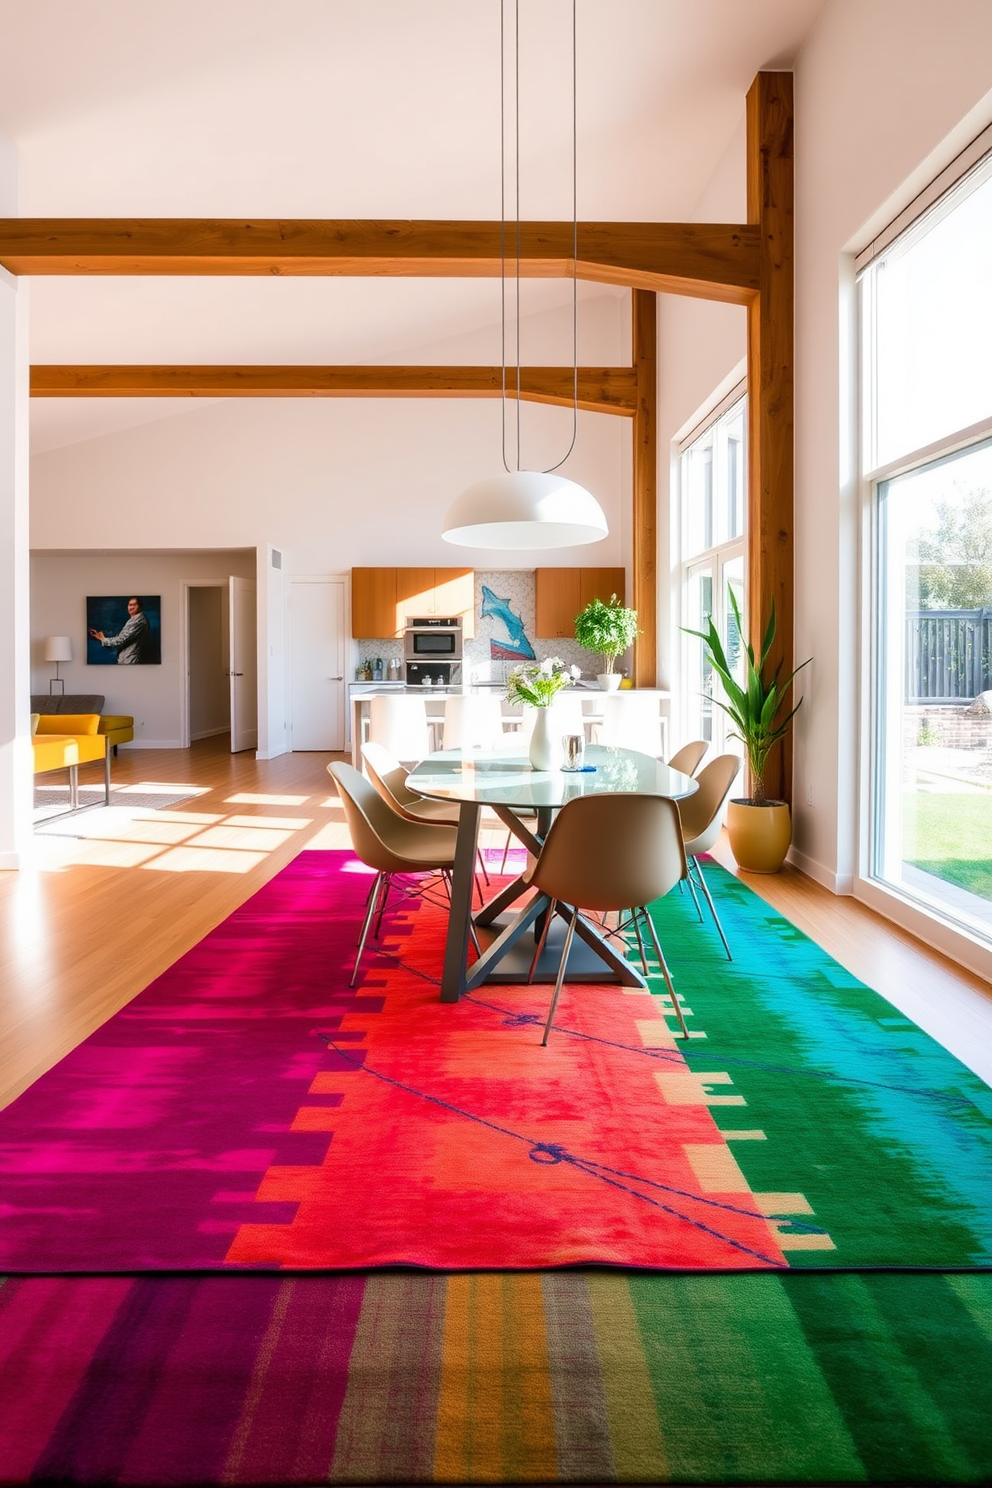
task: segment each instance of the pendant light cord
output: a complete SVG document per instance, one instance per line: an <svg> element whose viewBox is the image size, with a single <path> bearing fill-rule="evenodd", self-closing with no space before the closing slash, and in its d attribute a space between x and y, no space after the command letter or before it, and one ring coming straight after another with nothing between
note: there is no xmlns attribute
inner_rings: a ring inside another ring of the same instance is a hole
<svg viewBox="0 0 992 1488"><path fill-rule="evenodd" d="M521 275L520 153L520 85L519 0L514 0L514 83L515 323L516 395L516 472L521 469ZM507 473L513 473L507 457L506 426L507 361L506 354L506 194L505 99L505 0L499 0L500 10L500 244L501 280L501 405L503 466ZM552 473L566 462L575 448L578 423L577 253L577 27L576 0L572 0L572 244L573 251L572 304L573 417L571 441L563 457L543 473Z"/></svg>

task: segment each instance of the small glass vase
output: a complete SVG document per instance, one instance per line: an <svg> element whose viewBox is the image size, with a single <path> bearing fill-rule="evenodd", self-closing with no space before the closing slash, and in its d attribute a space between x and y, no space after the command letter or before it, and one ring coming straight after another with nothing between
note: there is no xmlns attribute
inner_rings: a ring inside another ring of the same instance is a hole
<svg viewBox="0 0 992 1488"><path fill-rule="evenodd" d="M535 707L535 721L529 745L529 759L532 768L537 771L549 771L560 763L560 741L556 741L551 731L551 710L549 706Z"/></svg>

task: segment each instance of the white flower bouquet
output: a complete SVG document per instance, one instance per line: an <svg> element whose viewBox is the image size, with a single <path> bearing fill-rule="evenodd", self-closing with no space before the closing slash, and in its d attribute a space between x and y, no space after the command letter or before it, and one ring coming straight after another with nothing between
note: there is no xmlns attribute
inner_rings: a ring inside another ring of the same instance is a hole
<svg viewBox="0 0 992 1488"><path fill-rule="evenodd" d="M553 657L540 662L517 667L510 674L507 680L507 699L512 703L528 704L540 708L548 707L558 693L581 676L580 669L575 666L567 667L559 658Z"/></svg>

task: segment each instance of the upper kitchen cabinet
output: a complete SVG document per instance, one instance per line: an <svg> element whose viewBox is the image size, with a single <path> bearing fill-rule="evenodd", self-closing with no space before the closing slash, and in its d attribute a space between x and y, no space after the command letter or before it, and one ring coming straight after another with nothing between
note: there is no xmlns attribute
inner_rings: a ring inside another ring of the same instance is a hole
<svg viewBox="0 0 992 1488"><path fill-rule="evenodd" d="M448 568L439 568L434 570L434 611L427 612L444 616L461 617L463 621L463 638L468 639L475 637L474 571L470 569Z"/></svg>
<svg viewBox="0 0 992 1488"><path fill-rule="evenodd" d="M365 639L387 639L401 637L408 617L439 616L457 616L463 619L463 637L470 638L475 635L474 610L474 571L470 569L438 568L375 568L352 569L352 636Z"/></svg>
<svg viewBox="0 0 992 1488"><path fill-rule="evenodd" d="M352 603L352 637L367 639L383 639L394 638L402 634L402 619L398 620L396 568L362 567L352 569L351 599Z"/></svg>
<svg viewBox="0 0 992 1488"><path fill-rule="evenodd" d="M621 568L538 568L535 573L535 636L542 639L574 637L574 624L576 616L593 598L608 602L614 594L625 604L625 570Z"/></svg>

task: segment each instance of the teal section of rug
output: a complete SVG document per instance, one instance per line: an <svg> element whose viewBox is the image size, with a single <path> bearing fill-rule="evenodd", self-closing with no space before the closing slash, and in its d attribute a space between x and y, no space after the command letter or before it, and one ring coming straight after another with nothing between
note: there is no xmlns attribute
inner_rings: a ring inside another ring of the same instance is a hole
<svg viewBox="0 0 992 1488"><path fill-rule="evenodd" d="M992 1090L876 992L861 983L736 878L715 864L706 864L705 873L735 957L729 962L707 911L701 924L688 896L675 892L651 908L693 1038L677 1046L694 1072L718 1074L723 1082L706 1087L719 1099L710 1109L721 1131L757 1130L758 1138L730 1140L735 1159L755 1193L782 1194L782 1203L772 1209L791 1267L965 1268L992 1265L989 1200L992 1189ZM652 992L663 992L663 983L652 975Z"/></svg>

